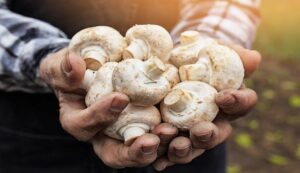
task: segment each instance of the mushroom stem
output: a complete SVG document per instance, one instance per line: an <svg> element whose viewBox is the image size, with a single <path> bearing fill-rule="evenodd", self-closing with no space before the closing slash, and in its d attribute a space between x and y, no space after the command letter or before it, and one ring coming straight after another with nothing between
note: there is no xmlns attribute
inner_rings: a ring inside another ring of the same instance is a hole
<svg viewBox="0 0 300 173"><path fill-rule="evenodd" d="M200 35L199 32L195 31L186 31L182 33L180 39L181 44L190 44L195 42L199 40L200 39Z"/></svg>
<svg viewBox="0 0 300 173"><path fill-rule="evenodd" d="M123 59L128 59L133 58L137 59L144 60L147 58L148 51L148 47L146 43L142 40L140 39L136 39L131 42L131 43L123 52Z"/></svg>
<svg viewBox="0 0 300 173"><path fill-rule="evenodd" d="M88 69L87 69L84 76L83 80L80 87L82 89L86 89L84 90L88 91L92 84L94 80L96 75L95 73L96 72Z"/></svg>
<svg viewBox="0 0 300 173"><path fill-rule="evenodd" d="M198 63L194 64L181 66L179 70L180 78L183 81L201 81L207 83L209 83L210 79L210 75L211 71L210 66L206 63Z"/></svg>
<svg viewBox="0 0 300 173"><path fill-rule="evenodd" d="M124 138L125 144L126 145L131 145L136 138L143 135L149 131L150 129L151 128L147 125L142 123L133 123L121 128L119 131L119 134Z"/></svg>
<svg viewBox="0 0 300 173"><path fill-rule="evenodd" d="M190 102L192 99L191 95L185 91L181 89L175 89L166 96L164 100L164 104L171 110L175 112L181 112L187 108L190 103Z"/></svg>
<svg viewBox="0 0 300 173"><path fill-rule="evenodd" d="M158 78L159 77L165 72L166 68L164 64L159 58L155 57L152 57L146 61L145 64L145 71L146 75L152 79Z"/></svg>
<svg viewBox="0 0 300 173"><path fill-rule="evenodd" d="M96 71L107 61L107 55L105 51L101 47L97 46L92 46L88 47L85 47L87 48L83 49L81 54L86 64L87 69L90 69Z"/></svg>

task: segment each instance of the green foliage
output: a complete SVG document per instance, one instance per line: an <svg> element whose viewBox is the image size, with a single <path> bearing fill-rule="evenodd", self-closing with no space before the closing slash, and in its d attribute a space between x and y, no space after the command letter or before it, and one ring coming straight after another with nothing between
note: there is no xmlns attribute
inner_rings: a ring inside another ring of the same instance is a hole
<svg viewBox="0 0 300 173"><path fill-rule="evenodd" d="M298 88L298 84L296 82L292 81L284 81L283 83L282 81L281 87L283 90L288 91L296 91Z"/></svg>
<svg viewBox="0 0 300 173"><path fill-rule="evenodd" d="M254 120L252 120L248 123L248 127L252 130L257 130L259 128L259 124L258 121Z"/></svg>
<svg viewBox="0 0 300 173"><path fill-rule="evenodd" d="M284 166L288 164L288 159L285 157L281 155L273 154L275 155L271 155L269 158L269 160L273 165L280 166Z"/></svg>
<svg viewBox="0 0 300 173"><path fill-rule="evenodd" d="M289 105L294 108L300 108L300 96L294 95L295 96L291 96L289 100Z"/></svg>
<svg viewBox="0 0 300 173"><path fill-rule="evenodd" d="M229 166L227 167L227 171L225 172L230 173L241 173L241 167L237 165L233 165L235 166Z"/></svg>
<svg viewBox="0 0 300 173"><path fill-rule="evenodd" d="M235 138L235 142L241 147L247 149L252 147L253 146L253 142L251 136L249 134L245 133L239 133L241 134L237 134Z"/></svg>
<svg viewBox="0 0 300 173"><path fill-rule="evenodd" d="M263 98L266 99L271 100L275 97L275 93L274 90L270 89L266 89L262 94Z"/></svg>
<svg viewBox="0 0 300 173"><path fill-rule="evenodd" d="M267 141L278 143L282 143L284 139L284 135L283 132L279 131L274 131L276 132L268 132L265 137Z"/></svg>
<svg viewBox="0 0 300 173"><path fill-rule="evenodd" d="M300 161L300 145L299 143L296 149L296 155L297 159L299 159Z"/></svg>

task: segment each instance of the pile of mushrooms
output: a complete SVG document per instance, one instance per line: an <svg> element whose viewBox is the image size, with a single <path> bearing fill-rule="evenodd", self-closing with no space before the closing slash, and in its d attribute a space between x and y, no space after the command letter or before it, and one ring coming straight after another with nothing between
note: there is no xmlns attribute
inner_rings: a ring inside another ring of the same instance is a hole
<svg viewBox="0 0 300 173"><path fill-rule="evenodd" d="M136 25L129 29L124 37L117 31L111 27L103 26L99 26L85 29L77 33L72 39L69 45L69 50L74 52L83 57L86 64L86 68L85 76L82 82L81 88L87 91L85 102L88 107L104 96L112 92L120 92L126 94L130 99L130 103L120 115L117 121L105 130L105 134L113 138L120 140L124 140L125 144L129 145L138 137L148 132L162 121L170 123L182 130L187 130L194 124L200 121L213 121L219 110L215 102L215 97L218 91L231 88L236 90L241 86L244 75L244 71L242 63L238 54L228 47L218 44L215 40L202 38L198 32L194 31L186 31L181 34L181 43L173 49L173 42L169 33L163 27L156 25ZM160 110L156 107L160 106Z"/></svg>

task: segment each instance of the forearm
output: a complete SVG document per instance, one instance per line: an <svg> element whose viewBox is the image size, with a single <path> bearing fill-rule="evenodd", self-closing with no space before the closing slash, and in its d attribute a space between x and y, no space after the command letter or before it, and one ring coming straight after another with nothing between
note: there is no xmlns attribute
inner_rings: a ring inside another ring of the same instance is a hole
<svg viewBox="0 0 300 173"><path fill-rule="evenodd" d="M9 91L41 92L49 92L50 90L48 86L38 77L38 70L41 60L49 54L53 53L67 46L69 41L63 33L54 27L46 23L30 18L19 15L12 12L7 9L4 3L0 0L0 73L0 90Z"/></svg>
<svg viewBox="0 0 300 173"><path fill-rule="evenodd" d="M255 38L256 30L260 20L260 16L259 11L260 0L233 0L229 1L213 0L182 0L181 20L173 30L171 35L177 40L178 40L180 33L186 30L196 30L200 32L203 36L218 39L223 41L229 44L238 44L243 46L247 48L250 48Z"/></svg>

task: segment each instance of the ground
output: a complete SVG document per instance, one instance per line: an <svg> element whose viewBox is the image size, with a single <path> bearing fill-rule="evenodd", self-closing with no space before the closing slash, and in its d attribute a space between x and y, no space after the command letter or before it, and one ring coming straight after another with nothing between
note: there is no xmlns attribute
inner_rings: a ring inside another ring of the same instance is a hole
<svg viewBox="0 0 300 173"><path fill-rule="evenodd" d="M245 118L234 123L234 131L228 143L229 153L229 164L227 172L232 173L281 173L285 172L292 173L298 173L300 166L300 104L300 60L295 58L291 59L271 57L264 56L263 62L258 72L253 76L251 80L247 80L248 87L252 88L259 94L259 101L255 109Z"/></svg>

